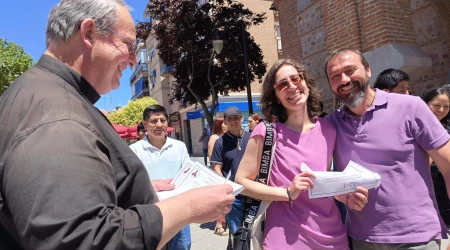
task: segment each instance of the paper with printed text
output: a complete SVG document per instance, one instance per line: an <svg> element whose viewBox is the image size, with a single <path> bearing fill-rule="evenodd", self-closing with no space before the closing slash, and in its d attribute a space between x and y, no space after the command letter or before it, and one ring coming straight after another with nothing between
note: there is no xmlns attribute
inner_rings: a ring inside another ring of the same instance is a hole
<svg viewBox="0 0 450 250"><path fill-rule="evenodd" d="M159 199L162 200L178 195L194 188L196 188L214 185L223 184L230 184L233 188L232 194L236 195L240 193L244 190L243 186L229 180L219 175L211 169L205 166L200 163L189 160L180 170L170 183L175 185L174 190L157 192Z"/></svg>
<svg viewBox="0 0 450 250"><path fill-rule="evenodd" d="M351 160L343 172L317 171L313 171L304 163L301 164L301 171L305 171L308 170L313 172L316 176L316 178L310 178L314 184L314 188L309 188L308 191L309 198L318 198L329 197L346 193L355 192L358 186L367 188L368 189L379 187L381 180L381 176L377 173L373 172L354 162Z"/></svg>

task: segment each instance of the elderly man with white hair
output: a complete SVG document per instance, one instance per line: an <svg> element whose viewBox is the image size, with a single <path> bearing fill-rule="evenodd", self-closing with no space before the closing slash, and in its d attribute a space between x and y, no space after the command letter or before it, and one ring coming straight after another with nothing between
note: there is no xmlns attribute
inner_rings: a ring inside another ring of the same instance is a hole
<svg viewBox="0 0 450 250"><path fill-rule="evenodd" d="M138 43L134 24L128 7L123 0L62 0L51 10L46 31L47 49L35 66L20 76L0 98L0 121L2 129L0 136L0 249L161 249L179 231L188 224L212 221L226 215L234 198L231 185L220 185L196 189L159 203L154 190L173 188L165 182L151 182L142 163L117 134L109 122L93 105L103 95L119 87L119 80L123 70L136 64L136 51Z"/></svg>

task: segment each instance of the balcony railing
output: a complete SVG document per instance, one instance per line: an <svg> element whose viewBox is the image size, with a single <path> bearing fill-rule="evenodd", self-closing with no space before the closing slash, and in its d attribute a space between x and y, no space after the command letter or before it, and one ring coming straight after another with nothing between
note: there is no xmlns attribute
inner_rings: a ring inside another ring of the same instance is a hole
<svg viewBox="0 0 450 250"><path fill-rule="evenodd" d="M146 86L146 78L141 76L137 82L131 86L132 88L132 97L131 99L133 100L141 96L143 93L148 92L149 92L148 88Z"/></svg>
<svg viewBox="0 0 450 250"><path fill-rule="evenodd" d="M130 78L130 82L133 82L133 80L137 75L138 73L143 72L147 72L148 69L147 64L148 63L142 63L140 62L139 64L134 67L134 70Z"/></svg>

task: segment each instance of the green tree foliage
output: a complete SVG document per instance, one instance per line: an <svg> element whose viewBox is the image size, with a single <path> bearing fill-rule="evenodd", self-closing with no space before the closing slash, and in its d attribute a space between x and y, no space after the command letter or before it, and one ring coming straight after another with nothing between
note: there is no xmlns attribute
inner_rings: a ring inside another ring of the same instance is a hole
<svg viewBox="0 0 450 250"><path fill-rule="evenodd" d="M32 66L32 57L26 53L24 51L22 47L12 42L8 42L7 40L0 38L0 96L10 86L13 81Z"/></svg>
<svg viewBox="0 0 450 250"><path fill-rule="evenodd" d="M172 85L171 101L181 101L183 105L194 104L200 104L204 110L205 116L210 126L213 122L213 116L218 103L218 94L227 95L232 91L245 91L246 84L244 71L243 34L242 27L244 27L245 38L247 46L249 77L250 82L257 79L261 82L267 66L264 62L261 49L247 30L252 25L257 25L263 22L266 18L264 13L257 14L246 8L240 3L229 0L217 0L200 5L198 0L151 0L148 5L146 11L158 21L153 27L158 44L159 56L165 65L171 65L175 68L172 73L177 80ZM225 43L221 54L216 55L210 42L218 31ZM210 111L205 103L211 96L213 105Z"/></svg>
<svg viewBox="0 0 450 250"><path fill-rule="evenodd" d="M151 105L158 104L158 103L155 99L148 97L145 97L130 101L128 104L117 111L108 116L111 123L116 124L127 126L133 126L142 121L143 117L143 112L145 108Z"/></svg>

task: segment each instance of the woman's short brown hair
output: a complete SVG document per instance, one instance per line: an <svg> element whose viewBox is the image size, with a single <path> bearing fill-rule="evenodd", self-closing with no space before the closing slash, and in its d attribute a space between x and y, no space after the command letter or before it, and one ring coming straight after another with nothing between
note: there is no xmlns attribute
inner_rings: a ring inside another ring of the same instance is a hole
<svg viewBox="0 0 450 250"><path fill-rule="evenodd" d="M223 128L222 130L222 125L224 121L224 118L222 117L218 117L214 120L212 128L212 134L223 135L224 133Z"/></svg>
<svg viewBox="0 0 450 250"><path fill-rule="evenodd" d="M260 116L256 113L252 113L248 116L251 118L255 121L258 122L261 120Z"/></svg>
<svg viewBox="0 0 450 250"><path fill-rule="evenodd" d="M262 87L261 99L260 101L262 108L262 114L266 117L264 118L270 120L275 117L281 122L286 122L287 118L287 112L285 108L282 104L278 102L275 92L275 88L274 87L276 78L276 74L281 67L286 65L290 65L294 67L298 72L303 74L305 78L306 84L309 90L309 95L307 101L307 110L309 118L314 116L313 112L320 111L320 104L321 98L319 89L315 87L315 82L313 78L309 76L306 71L306 67L291 59L281 59L274 63L264 79Z"/></svg>

